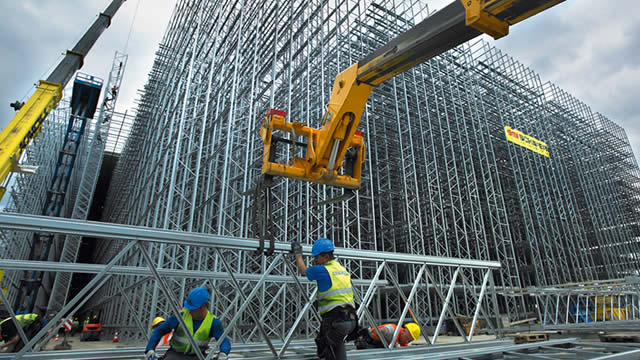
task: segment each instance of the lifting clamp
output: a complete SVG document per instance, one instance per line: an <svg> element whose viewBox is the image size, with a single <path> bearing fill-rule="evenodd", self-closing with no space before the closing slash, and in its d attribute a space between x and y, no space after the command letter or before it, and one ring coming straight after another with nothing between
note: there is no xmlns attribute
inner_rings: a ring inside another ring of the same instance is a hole
<svg viewBox="0 0 640 360"><path fill-rule="evenodd" d="M259 245L254 254L259 255L263 254L269 256L273 254L275 247L275 240L272 229L271 208L271 188L273 184L273 176L269 175L263 175L254 187L240 195L249 196L252 201L251 210L251 232L253 237L259 239ZM265 250L265 241L269 240L269 248Z"/></svg>

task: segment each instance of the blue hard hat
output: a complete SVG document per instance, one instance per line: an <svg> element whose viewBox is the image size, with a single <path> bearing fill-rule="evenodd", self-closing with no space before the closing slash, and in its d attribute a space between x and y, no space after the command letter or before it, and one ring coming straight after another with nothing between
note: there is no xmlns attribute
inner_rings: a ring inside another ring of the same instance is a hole
<svg viewBox="0 0 640 360"><path fill-rule="evenodd" d="M334 251L335 249L334 245L332 241L326 238L320 238L313 243L311 256L316 256L322 253Z"/></svg>
<svg viewBox="0 0 640 360"><path fill-rule="evenodd" d="M194 289L188 294L187 298L184 302L184 307L189 310L194 310L199 308L205 304L209 301L209 293L207 289L203 287L199 287Z"/></svg>

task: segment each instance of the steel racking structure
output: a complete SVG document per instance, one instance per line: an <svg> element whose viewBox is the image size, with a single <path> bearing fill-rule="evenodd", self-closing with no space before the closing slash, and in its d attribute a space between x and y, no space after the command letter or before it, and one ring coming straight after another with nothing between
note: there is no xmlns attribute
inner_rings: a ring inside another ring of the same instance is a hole
<svg viewBox="0 0 640 360"><path fill-rule="evenodd" d="M341 247L482 260L498 260L504 265L496 276L497 286L508 289L623 277L637 273L638 236L638 168L623 130L550 82L544 84L535 72L482 40L455 49L393 79L374 90L365 111L362 127L368 148L363 187L353 196L340 190L282 179L271 188L270 231L279 241L310 243L317 237L329 236ZM285 110L289 119L318 126L334 75L426 16L426 3L419 1L406 2L292 1L239 3L226 1L202 2L179 1L157 55L130 139L118 165L105 216L109 221L154 227L244 237L256 236L259 221L251 211L258 197L249 195L259 180L260 141L257 132L267 108ZM158 267L192 268L197 257L190 248L152 248ZM548 158L507 141L503 131L509 125L547 143L551 154ZM525 296L504 296L499 299L501 310L514 319L533 309ZM233 255L238 272L263 271L270 261L254 254ZM377 305L379 318L396 318L401 310L396 299L382 297ZM350 271L358 278L370 277L377 269L369 264L349 262ZM427 289L418 289L417 306L428 314L435 301ZM461 293L454 297L461 313L472 313L472 296ZM400 282L413 282L417 273L400 266L393 268ZM446 283L453 273L444 268L437 270L437 283ZM149 300L154 312L158 303L156 288ZM470 274L470 283L480 284L479 274ZM132 185L131 174L142 181ZM177 294L184 295L184 280Z"/></svg>
<svg viewBox="0 0 640 360"><path fill-rule="evenodd" d="M149 336L151 318L172 313L192 286L204 285L212 289L212 312L222 318L234 343L263 342L273 356L284 356L291 340L311 337L318 327L312 306L314 285L293 276L286 245L295 240L307 245L324 235L334 240L364 305L360 310L365 324L382 321L405 321L410 308L430 341L435 344L444 320L462 315L487 320L487 327L499 335L502 316L514 321L535 314L561 324L579 323L580 316L571 317L571 303L588 305L590 292L549 292L549 288L567 283L619 279L638 274L640 203L638 166L623 129L552 83L543 83L538 74L483 40L467 43L398 76L373 91L361 122L367 148L362 188L356 193L278 178L271 189L269 232L276 240L274 254L255 253L262 220L254 209L262 201L255 190L260 178L261 143L258 132L264 113L273 107L287 112L288 118L314 127L320 123L334 75L428 15L426 1L280 0L276 1L180 0L174 10L135 114L129 133L110 186L103 217L107 224L32 216L23 194L37 193L38 181L13 191L18 216L0 215L6 248L21 249L20 235L38 230L99 238L93 261L98 265L46 262L18 262L25 254L7 252L0 264L13 279L26 267L43 271L98 274L82 292L59 303L68 311L99 311L105 328L118 331L122 338L143 339ZM506 140L507 125L547 143L549 158ZM632 287L620 301L632 316L618 321L637 319L640 305ZM622 290L616 286L597 289L599 296L610 300ZM553 309L547 304L567 295L566 307ZM459 326L454 322L465 342L471 340Z"/></svg>

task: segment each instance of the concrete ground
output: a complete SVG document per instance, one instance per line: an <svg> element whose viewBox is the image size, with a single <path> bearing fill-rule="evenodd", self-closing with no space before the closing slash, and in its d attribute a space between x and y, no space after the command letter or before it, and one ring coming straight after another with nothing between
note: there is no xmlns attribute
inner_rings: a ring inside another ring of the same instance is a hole
<svg viewBox="0 0 640 360"><path fill-rule="evenodd" d="M67 338L67 342L72 346L71 350L89 350L108 349L134 347L144 347L147 343L135 342L129 342L123 339L115 344L112 339L105 336L100 341L80 341L79 335L75 335ZM444 335L438 337L437 344L443 344L462 343L463 339L458 336L448 336ZM483 341L494 340L496 336L490 335L477 335L473 337L473 341ZM43 350L46 351L53 351L55 346L63 342L61 337L58 342L54 342L54 340L50 340ZM425 340L422 335L418 340L414 341L415 345L426 344Z"/></svg>
<svg viewBox="0 0 640 360"><path fill-rule="evenodd" d="M120 359L124 360L142 360L144 355L141 350L139 356L135 354L144 347L145 343L135 342L128 342L124 340L115 344L112 339L106 338L99 341L85 341L81 342L79 336L68 337L68 341L72 346L72 350L96 350L103 355L109 354L109 350L115 350L119 348L129 348L128 350L122 349L125 351L135 350L135 353L126 353L132 355L130 359ZM231 353L231 359L238 359L260 355L258 353L265 355L269 353L265 347L264 351L254 348L250 345L243 345L235 348L241 352ZM459 336L448 336L444 335L438 337L436 344L443 345L462 343L463 339ZM312 342L308 341L303 348L299 348L298 351L292 350L300 355L304 354L304 358L308 359L312 357L314 352L314 346ZM495 340L495 336L491 335L477 335L473 337L473 342L481 342ZM52 352L55 345L59 344L63 341L54 342L52 339L43 350ZM562 339L564 334L553 333L550 340L555 340ZM425 337L421 337L412 344L417 345L426 343ZM350 352L354 350L352 342L347 348ZM98 351L103 348L105 352Z"/></svg>
<svg viewBox="0 0 640 360"><path fill-rule="evenodd" d="M147 343L121 341L114 343L111 339L102 339L98 341L80 341L79 334L72 337L68 337L68 342L72 345L72 350L97 349L111 349L121 347L143 347ZM463 339L459 336L449 336L443 335L438 337L436 344L445 344L463 342ZM487 341L496 339L496 337L492 335L475 335L472 341ZM54 350L54 347L62 342L62 338L57 342L50 340L49 342L43 350ZM426 344L426 340L422 335L420 338L411 344L420 345Z"/></svg>
<svg viewBox="0 0 640 360"><path fill-rule="evenodd" d="M106 335L103 335L101 340L97 341L80 341L80 337L79 334L71 337L67 337L67 342L72 346L71 350L77 350L106 349L110 349L122 347L142 347L146 345L146 343L132 342L121 341L114 343L112 339L107 337ZM43 350L54 350L55 346L62 343L63 339L61 337L57 343L53 339L49 341Z"/></svg>

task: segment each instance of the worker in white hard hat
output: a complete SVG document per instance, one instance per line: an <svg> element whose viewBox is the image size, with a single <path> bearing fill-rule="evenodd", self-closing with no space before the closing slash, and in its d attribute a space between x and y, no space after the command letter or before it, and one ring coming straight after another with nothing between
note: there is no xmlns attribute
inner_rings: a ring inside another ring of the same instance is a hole
<svg viewBox="0 0 640 360"><path fill-rule="evenodd" d="M318 288L318 307L322 320L319 333L315 340L317 347L317 353L320 359L333 360L346 360L346 353L344 342L347 336L354 331L357 325L357 320L350 274L335 259L333 253L335 249L333 242L326 238L320 238L313 243L311 255L316 265L307 267L302 258L302 246L296 242L291 244L292 251L295 255L296 263L299 272L310 280L316 281Z"/></svg>
<svg viewBox="0 0 640 360"><path fill-rule="evenodd" d="M181 312L183 320L189 329L183 329L175 315L171 315L166 321L159 323L148 342L145 351L145 355L147 359L156 359L156 354L155 349L162 336L174 330L174 333L170 341L170 348L161 359L166 360L187 360L198 359L188 339L187 331L191 334L203 354L208 350L210 338L220 339L224 331L221 321L208 311L209 291L201 286L192 290L187 297L184 303L184 308ZM217 356L217 360L227 360L231 348L229 340L225 337L220 346L220 351Z"/></svg>
<svg viewBox="0 0 640 360"><path fill-rule="evenodd" d="M390 343L397 328L397 325L393 323L387 323L374 328L365 328L359 331L359 336L355 343L357 349L376 348L380 348L384 347L381 337L385 340L386 344ZM419 337L421 332L418 324L411 322L404 325L398 333L395 345L396 347L403 346L407 346L410 342L415 340Z"/></svg>

